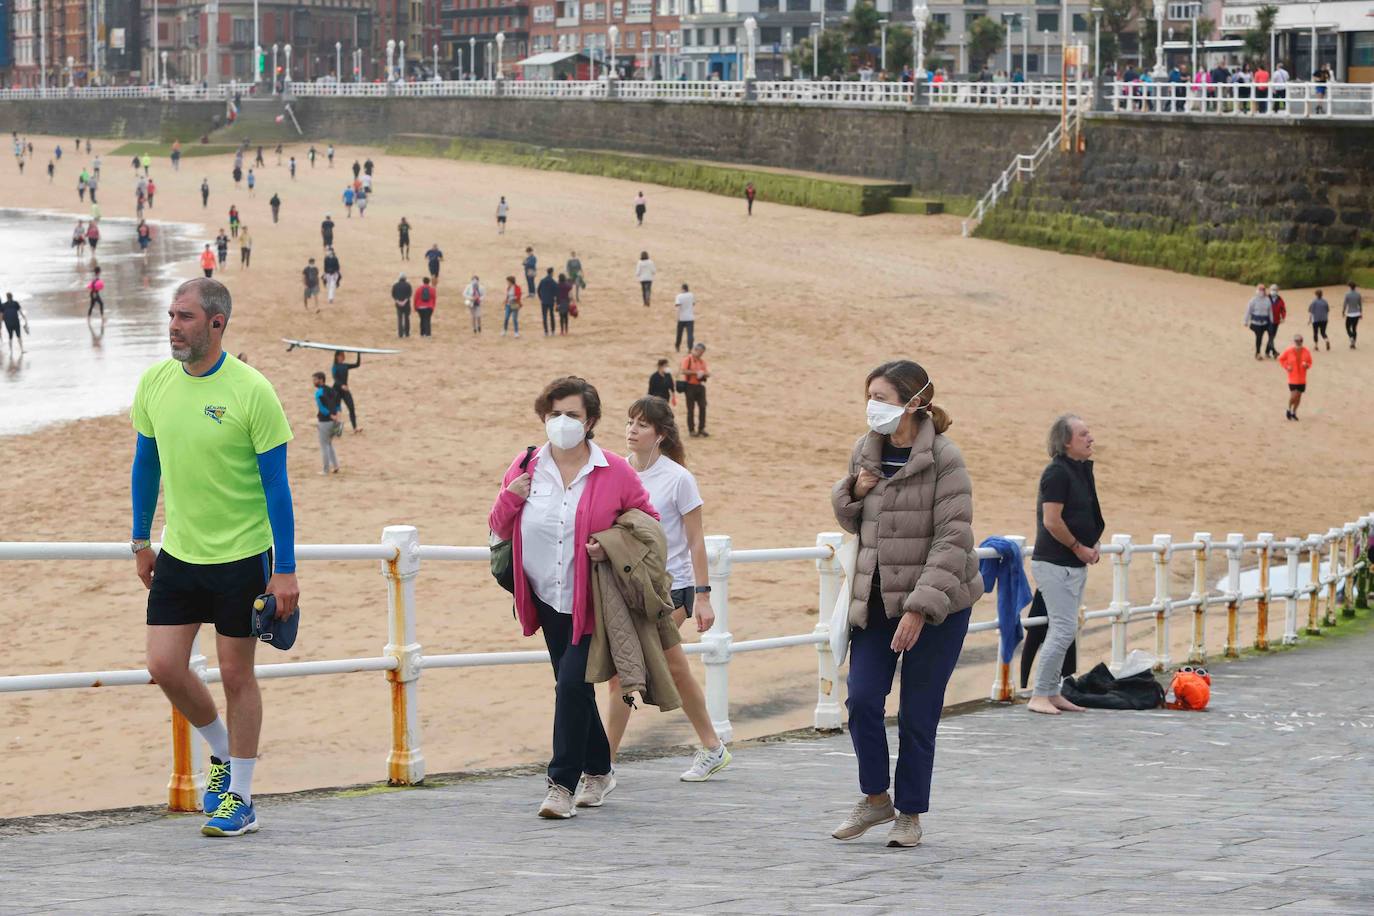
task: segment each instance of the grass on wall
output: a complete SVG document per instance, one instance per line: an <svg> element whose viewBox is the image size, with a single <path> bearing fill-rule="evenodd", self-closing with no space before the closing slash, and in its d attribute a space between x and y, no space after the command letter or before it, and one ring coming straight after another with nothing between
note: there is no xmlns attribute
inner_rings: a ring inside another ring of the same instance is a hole
<svg viewBox="0 0 1374 916"><path fill-rule="evenodd" d="M110 153L111 157L142 155L146 152L155 159L170 157L172 142L148 141L131 141L123 144ZM205 144L183 141L181 150L183 158L227 154L232 154L238 147L231 145Z"/></svg>

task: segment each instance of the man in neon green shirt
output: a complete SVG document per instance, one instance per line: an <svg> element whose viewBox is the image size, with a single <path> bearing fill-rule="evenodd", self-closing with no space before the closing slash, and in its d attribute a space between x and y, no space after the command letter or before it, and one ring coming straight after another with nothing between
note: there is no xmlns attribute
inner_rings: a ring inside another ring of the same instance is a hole
<svg viewBox="0 0 1374 916"><path fill-rule="evenodd" d="M293 435L272 385L256 370L223 352L222 338L231 314L231 297L221 282L196 278L179 286L169 310L172 358L147 369L140 380L130 415L138 436L132 476L133 549L138 576L149 590L147 613L148 669L167 697L208 742L213 756L202 807L212 816L201 831L210 836L236 836L259 829L250 791L262 719L261 698L254 673L253 600L265 592L276 596L279 617L286 618L296 609L300 591L295 577L294 522L286 473L286 444ZM188 668L192 643L202 623L213 623L227 706L227 728L205 684ZM166 493L166 527L161 552L155 555L149 541L160 481Z"/></svg>

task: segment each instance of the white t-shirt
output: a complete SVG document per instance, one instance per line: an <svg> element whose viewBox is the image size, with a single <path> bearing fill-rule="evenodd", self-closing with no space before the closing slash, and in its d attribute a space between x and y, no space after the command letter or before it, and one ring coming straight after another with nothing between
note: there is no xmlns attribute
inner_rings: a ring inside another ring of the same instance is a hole
<svg viewBox="0 0 1374 916"><path fill-rule="evenodd" d="M677 319L680 321L694 321L695 295L687 290L678 294L675 298L675 303L677 310Z"/></svg>
<svg viewBox="0 0 1374 916"><path fill-rule="evenodd" d="M694 570L684 527L683 516L704 504L692 473L666 456L661 456L647 469L640 472L640 479L660 517L661 524L665 533L668 551L667 570L671 574L674 589L691 587L695 586Z"/></svg>

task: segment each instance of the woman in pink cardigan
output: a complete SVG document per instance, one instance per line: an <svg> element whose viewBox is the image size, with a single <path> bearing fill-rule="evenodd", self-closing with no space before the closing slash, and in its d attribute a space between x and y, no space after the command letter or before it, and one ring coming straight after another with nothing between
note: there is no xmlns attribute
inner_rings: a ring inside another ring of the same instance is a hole
<svg viewBox="0 0 1374 916"><path fill-rule="evenodd" d="M538 813L544 818L570 818L578 807L599 807L615 786L608 740L599 715L594 689L584 677L596 610L591 602L591 562L605 559L604 551L589 536L612 527L620 514L637 508L659 518L636 472L623 458L605 451L590 441L602 411L597 390L582 378L565 377L548 384L535 401L535 413L544 421L548 440L526 463L524 450L505 472L502 488L488 518L494 535L512 542L516 611L526 637L542 629L556 678L552 758L548 767L548 793Z"/></svg>

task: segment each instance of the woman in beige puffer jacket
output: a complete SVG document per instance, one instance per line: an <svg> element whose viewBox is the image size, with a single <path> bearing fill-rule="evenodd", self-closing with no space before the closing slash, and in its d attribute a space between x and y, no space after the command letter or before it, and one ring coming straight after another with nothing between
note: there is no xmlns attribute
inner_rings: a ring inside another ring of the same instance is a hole
<svg viewBox="0 0 1374 916"><path fill-rule="evenodd" d="M832 504L840 526L859 537L859 552L850 598L849 728L858 761L862 799L833 835L839 839L855 839L873 826L895 820L888 846L915 847L921 839L920 814L928 811L935 736L947 684L960 653L974 602L983 594L973 536L971 482L958 447L943 434L952 421L944 410L932 404L935 392L926 371L913 361L900 360L882 364L867 379L869 433L856 442L846 475L833 487ZM884 715L898 661L902 668L895 801L887 794L892 781Z"/></svg>

